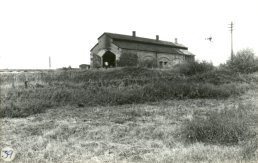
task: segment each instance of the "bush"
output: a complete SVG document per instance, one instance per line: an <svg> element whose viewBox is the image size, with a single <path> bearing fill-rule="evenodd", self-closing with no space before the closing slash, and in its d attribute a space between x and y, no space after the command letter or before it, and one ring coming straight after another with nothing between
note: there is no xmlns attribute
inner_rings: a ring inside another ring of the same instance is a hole
<svg viewBox="0 0 258 163"><path fill-rule="evenodd" d="M253 51L254 50L246 48L248 49L243 49L237 52L237 53L232 59L227 62L227 67L231 70L235 72L246 73L251 73L257 71L258 71L258 61L257 56L256 58Z"/></svg>
<svg viewBox="0 0 258 163"><path fill-rule="evenodd" d="M250 141L244 142L242 146L243 146L241 153L243 157L243 159L250 160L253 158L256 158L256 160L258 159L258 155L257 151L258 147L258 139L256 136L255 138L248 140Z"/></svg>
<svg viewBox="0 0 258 163"><path fill-rule="evenodd" d="M245 82L246 80L244 79L238 74L228 70L229 69L216 69L203 73L194 75L190 77L189 78L188 80L192 82L213 83L212 84L216 85L227 84L234 82Z"/></svg>
<svg viewBox="0 0 258 163"><path fill-rule="evenodd" d="M140 67L155 68L157 67L157 64L155 60L151 59L148 59L141 61L139 64Z"/></svg>
<svg viewBox="0 0 258 163"><path fill-rule="evenodd" d="M209 63L205 61L200 62L198 61L194 61L192 62L188 62L181 64L177 65L177 68L180 73L186 75L194 75L200 73L208 72L214 69L214 67L212 63Z"/></svg>
<svg viewBox="0 0 258 163"><path fill-rule="evenodd" d="M122 53L119 60L118 60L117 64L119 67L132 66L137 66L138 62L138 57L136 53Z"/></svg>
<svg viewBox="0 0 258 163"><path fill-rule="evenodd" d="M249 109L253 109L252 106L248 105L239 104L239 106L235 108L225 108L220 111L211 111L207 116L194 115L191 120L186 120L182 128L181 133L183 140L189 143L197 142L201 142L215 144L230 145L239 144L240 142L248 140L257 134L250 128L250 124L254 122L256 117L250 115L250 111L248 112Z"/></svg>

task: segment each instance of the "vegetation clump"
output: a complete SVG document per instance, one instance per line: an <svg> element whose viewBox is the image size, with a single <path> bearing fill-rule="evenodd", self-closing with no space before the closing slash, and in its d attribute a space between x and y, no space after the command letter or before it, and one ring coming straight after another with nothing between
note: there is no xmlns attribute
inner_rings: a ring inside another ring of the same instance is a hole
<svg viewBox="0 0 258 163"><path fill-rule="evenodd" d="M237 52L235 56L234 54L232 59L228 61L226 65L228 69L229 69L233 72L246 73L252 73L258 71L258 59L255 55L253 50L248 48L244 49L243 49Z"/></svg>
<svg viewBox="0 0 258 163"><path fill-rule="evenodd" d="M208 113L204 116L193 116L193 118L189 120L186 120L182 128L181 135L184 141L193 143L194 142L201 142L215 144L229 145L233 145L238 144L244 141L250 140L256 136L256 132L254 132L251 128L255 123L257 116L253 115L250 115L253 106L240 104L234 108L225 108L221 110L217 111L212 111Z"/></svg>
<svg viewBox="0 0 258 163"><path fill-rule="evenodd" d="M177 65L177 70L178 68L179 73L190 76L191 75L193 75L207 72L211 71L215 68L212 63L210 63L205 61L199 62L201 61L191 61L193 62L188 62L181 64Z"/></svg>

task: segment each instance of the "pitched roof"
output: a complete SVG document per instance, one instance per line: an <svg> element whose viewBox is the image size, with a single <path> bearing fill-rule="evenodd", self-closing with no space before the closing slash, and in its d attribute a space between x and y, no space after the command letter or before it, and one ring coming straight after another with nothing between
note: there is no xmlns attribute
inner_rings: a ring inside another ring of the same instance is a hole
<svg viewBox="0 0 258 163"><path fill-rule="evenodd" d="M114 40L113 43L119 47L123 49L131 49L135 50L150 51L164 53L169 53L176 54L180 53L179 49L175 48L172 48L167 46L163 46L152 44L153 45L149 44L148 44L133 42L117 40ZM181 54L183 54L182 52Z"/></svg>
<svg viewBox="0 0 258 163"><path fill-rule="evenodd" d="M188 48L183 45L179 44L176 44L171 42L159 40L145 38L141 37L124 35L120 34L108 33L103 33L98 39L104 35L106 35L114 40L111 42L120 48L125 49L137 50L148 51L150 51L162 53L166 53L184 55L193 55L192 53L188 51ZM98 45L96 44L91 50Z"/></svg>
<svg viewBox="0 0 258 163"><path fill-rule="evenodd" d="M171 42L159 40L146 38L134 36L125 35L112 33L103 33L103 35L105 34L112 38L112 39L119 40L129 41L142 43L158 45L167 46L172 47L185 49L187 50L188 48L180 44L176 44ZM102 36L101 34L100 38Z"/></svg>

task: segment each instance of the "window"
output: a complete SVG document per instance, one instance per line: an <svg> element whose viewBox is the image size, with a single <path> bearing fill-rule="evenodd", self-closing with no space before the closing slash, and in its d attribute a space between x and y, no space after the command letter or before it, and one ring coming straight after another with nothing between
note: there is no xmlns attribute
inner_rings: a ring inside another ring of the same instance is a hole
<svg viewBox="0 0 258 163"><path fill-rule="evenodd" d="M163 66L163 62L161 61L159 63L161 69Z"/></svg>

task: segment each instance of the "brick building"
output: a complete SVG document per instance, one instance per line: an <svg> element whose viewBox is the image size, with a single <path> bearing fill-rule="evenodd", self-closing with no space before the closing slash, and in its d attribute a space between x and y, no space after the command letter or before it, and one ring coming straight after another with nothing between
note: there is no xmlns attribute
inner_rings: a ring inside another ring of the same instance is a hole
<svg viewBox="0 0 258 163"><path fill-rule="evenodd" d="M135 66L145 66L149 67L170 68L177 64L194 60L194 55L188 51L188 48L182 45L177 43L177 39L175 39L175 43L171 42L159 40L159 36L157 34L156 39L152 39L137 37L135 31L133 31L132 36L110 33L104 33L98 38L98 42L91 50L91 67L95 68L106 67L112 67Z"/></svg>

